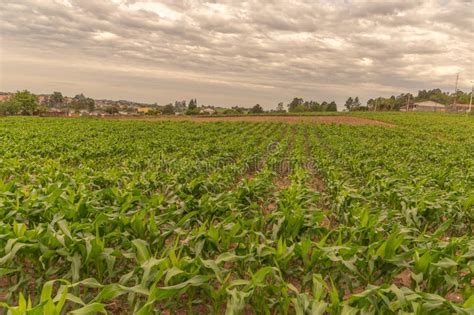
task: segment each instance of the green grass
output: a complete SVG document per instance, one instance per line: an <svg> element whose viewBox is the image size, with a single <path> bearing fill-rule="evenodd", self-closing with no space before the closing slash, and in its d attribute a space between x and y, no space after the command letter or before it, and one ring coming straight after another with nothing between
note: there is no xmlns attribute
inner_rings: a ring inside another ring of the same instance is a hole
<svg viewBox="0 0 474 315"><path fill-rule="evenodd" d="M358 113L354 115L391 122L398 127L303 124L214 122L210 123L126 121L84 119L0 118L0 294L1 306L12 314L160 313L164 312L286 314L470 314L474 312L473 282L474 274L474 118L461 115L430 114Z"/></svg>

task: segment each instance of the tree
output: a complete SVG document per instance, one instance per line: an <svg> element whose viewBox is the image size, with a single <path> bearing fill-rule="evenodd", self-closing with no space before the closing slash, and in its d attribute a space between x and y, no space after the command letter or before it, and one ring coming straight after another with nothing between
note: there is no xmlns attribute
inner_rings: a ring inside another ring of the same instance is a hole
<svg viewBox="0 0 474 315"><path fill-rule="evenodd" d="M62 107L64 102L64 98L61 92L57 92L55 91L49 98L49 106L52 107L56 108L60 108Z"/></svg>
<svg viewBox="0 0 474 315"><path fill-rule="evenodd" d="M285 112L284 105L284 104L285 103L282 102L278 103L276 110L278 112Z"/></svg>
<svg viewBox="0 0 474 315"><path fill-rule="evenodd" d="M86 103L87 109L89 112L93 112L95 109L95 100L91 98L86 98Z"/></svg>
<svg viewBox="0 0 474 315"><path fill-rule="evenodd" d="M327 101L323 101L320 106L320 111L324 111L323 112L327 111L328 105Z"/></svg>
<svg viewBox="0 0 474 315"><path fill-rule="evenodd" d="M184 100L182 101L175 101L174 108L174 112L181 112L186 111L186 101Z"/></svg>
<svg viewBox="0 0 474 315"><path fill-rule="evenodd" d="M10 111L15 111L19 112L24 115L32 115L36 112L38 105L38 98L33 94L26 90L18 91L7 101L8 105L7 106Z"/></svg>
<svg viewBox="0 0 474 315"><path fill-rule="evenodd" d="M107 114L114 115L118 113L119 111L118 107L116 106L107 106L104 110Z"/></svg>
<svg viewBox="0 0 474 315"><path fill-rule="evenodd" d="M95 110L95 100L91 98L85 97L83 93L76 95L71 102L71 107L76 111L85 110L89 110L87 111L91 112Z"/></svg>
<svg viewBox="0 0 474 315"><path fill-rule="evenodd" d="M422 90L418 91L418 94L414 101L418 102L430 100L446 105L452 104L455 96L460 97L463 93L462 91L458 91L457 93L450 94L446 92L443 92L439 89L432 89L432 90L425 91L427 90Z"/></svg>
<svg viewBox="0 0 474 315"><path fill-rule="evenodd" d="M297 98L295 97L288 105L288 110L289 112L304 111L304 109L303 102L304 102L302 98Z"/></svg>
<svg viewBox="0 0 474 315"><path fill-rule="evenodd" d="M197 109L197 103L196 99L191 99L189 102L188 106L188 110L193 110Z"/></svg>
<svg viewBox="0 0 474 315"><path fill-rule="evenodd" d="M35 111L38 115L39 115L48 111L48 107L45 105L41 104L40 106L39 104Z"/></svg>
<svg viewBox="0 0 474 315"><path fill-rule="evenodd" d="M231 109L228 108L226 109L221 113L225 115L231 115L240 114L242 113L236 110L231 108Z"/></svg>
<svg viewBox="0 0 474 315"><path fill-rule="evenodd" d="M241 114L245 113L248 109L241 107L237 106L233 106L231 109L233 110L231 111L235 111L233 113Z"/></svg>
<svg viewBox="0 0 474 315"><path fill-rule="evenodd" d="M348 111L358 111L361 104L358 97L356 96L353 100L352 97L349 97L346 101L345 106Z"/></svg>
<svg viewBox="0 0 474 315"><path fill-rule="evenodd" d="M10 100L6 100L8 101L0 102L0 116L7 115L15 115L19 113L20 109L20 107L18 103L12 102Z"/></svg>
<svg viewBox="0 0 474 315"><path fill-rule="evenodd" d="M353 107L357 108L361 106L361 104L359 100L358 96L356 96L353 102L352 107Z"/></svg>
<svg viewBox="0 0 474 315"><path fill-rule="evenodd" d="M308 104L307 109L310 111L314 112L321 111L321 106L318 102L314 101L310 101Z"/></svg>
<svg viewBox="0 0 474 315"><path fill-rule="evenodd" d="M256 114L259 113L263 113L264 111L262 107L258 104L255 105L251 108L250 113Z"/></svg>
<svg viewBox="0 0 474 315"><path fill-rule="evenodd" d="M200 114L200 109L196 107L197 108L189 109L187 110L185 114L188 115L196 115Z"/></svg>
<svg viewBox="0 0 474 315"><path fill-rule="evenodd" d="M372 99L367 100L366 107L367 105L368 110L375 110L376 100L371 98Z"/></svg>
<svg viewBox="0 0 474 315"><path fill-rule="evenodd" d="M71 108L74 110L78 111L82 109L85 109L87 105L86 104L86 98L82 93L77 95L72 99L71 104Z"/></svg>
<svg viewBox="0 0 474 315"><path fill-rule="evenodd" d="M186 115L198 115L200 112L199 108L197 106L197 100L195 99L191 99L189 102L187 112L186 110Z"/></svg>
<svg viewBox="0 0 474 315"><path fill-rule="evenodd" d="M174 115L175 113L175 111L172 104L168 104L163 107L162 114L167 115Z"/></svg>
<svg viewBox="0 0 474 315"><path fill-rule="evenodd" d="M348 111L351 111L354 101L353 101L352 97L349 97L346 101L344 106L345 106Z"/></svg>
<svg viewBox="0 0 474 315"><path fill-rule="evenodd" d="M337 104L333 101L329 103L327 107L326 111L335 112L337 112Z"/></svg>

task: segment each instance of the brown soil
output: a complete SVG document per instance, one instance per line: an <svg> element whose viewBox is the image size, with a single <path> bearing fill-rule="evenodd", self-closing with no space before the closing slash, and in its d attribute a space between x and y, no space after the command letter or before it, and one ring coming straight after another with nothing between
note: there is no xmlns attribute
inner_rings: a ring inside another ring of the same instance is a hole
<svg viewBox="0 0 474 315"><path fill-rule="evenodd" d="M9 288L9 281L6 275L2 277L0 277L0 302L4 302L6 301L8 286ZM0 312L1 315L3 313L1 312Z"/></svg>
<svg viewBox="0 0 474 315"><path fill-rule="evenodd" d="M152 116L154 117L147 116L145 117L112 117L108 119L134 119L152 121L183 121L206 122L226 121L227 122L264 122L269 121L273 122L294 123L331 123L357 125L375 125L387 127L395 127L395 125L371 119L347 116Z"/></svg>
<svg viewBox="0 0 474 315"><path fill-rule="evenodd" d="M291 183L290 179L287 177L282 176L280 177L275 178L274 182L275 186L276 186L281 190L285 189L289 187Z"/></svg>
<svg viewBox="0 0 474 315"><path fill-rule="evenodd" d="M394 284L398 286L399 287L406 287L410 288L412 283L411 276L411 271L410 269L406 269L404 270L394 278Z"/></svg>
<svg viewBox="0 0 474 315"><path fill-rule="evenodd" d="M273 212L276 208L277 207L275 203L270 203L267 207L263 209L263 211L264 215L268 215Z"/></svg>
<svg viewBox="0 0 474 315"><path fill-rule="evenodd" d="M320 192L321 193L326 191L326 185L323 179L320 177L314 174L310 181L310 187L316 191Z"/></svg>
<svg viewBox="0 0 474 315"><path fill-rule="evenodd" d="M463 297L460 293L456 292L450 292L444 297L448 300L456 303L460 303L464 302L464 298Z"/></svg>

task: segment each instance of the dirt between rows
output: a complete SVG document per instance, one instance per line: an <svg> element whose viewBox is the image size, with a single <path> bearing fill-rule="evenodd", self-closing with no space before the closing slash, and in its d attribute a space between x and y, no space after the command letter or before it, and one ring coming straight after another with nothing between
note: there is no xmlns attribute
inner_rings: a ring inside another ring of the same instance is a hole
<svg viewBox="0 0 474 315"><path fill-rule="evenodd" d="M142 117L126 118L118 117L114 119L135 119L151 121L183 121L206 122L214 122L218 121L233 122L264 122L268 121L290 123L292 124L297 123L324 123L328 124L330 123L356 125L375 125L387 127L395 127L395 125L371 119L348 116L155 116L153 117Z"/></svg>

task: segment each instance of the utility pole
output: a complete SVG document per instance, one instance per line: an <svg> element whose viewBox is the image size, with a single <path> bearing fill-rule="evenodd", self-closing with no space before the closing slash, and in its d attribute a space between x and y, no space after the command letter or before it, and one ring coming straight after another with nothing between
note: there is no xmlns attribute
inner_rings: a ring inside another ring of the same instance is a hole
<svg viewBox="0 0 474 315"><path fill-rule="evenodd" d="M410 94L407 95L407 99L406 112L410 111L409 110L410 96Z"/></svg>
<svg viewBox="0 0 474 315"><path fill-rule="evenodd" d="M457 97L458 85L459 73L457 73L456 78L455 85L455 89L454 93L455 93L454 97L453 106L453 111L454 109L457 113Z"/></svg>
<svg viewBox="0 0 474 315"><path fill-rule="evenodd" d="M471 113L472 107L472 103L474 91L474 81L471 81L471 91L470 100L469 109L469 113Z"/></svg>

